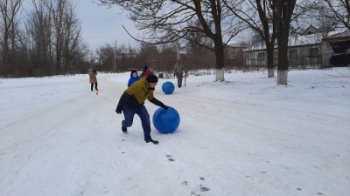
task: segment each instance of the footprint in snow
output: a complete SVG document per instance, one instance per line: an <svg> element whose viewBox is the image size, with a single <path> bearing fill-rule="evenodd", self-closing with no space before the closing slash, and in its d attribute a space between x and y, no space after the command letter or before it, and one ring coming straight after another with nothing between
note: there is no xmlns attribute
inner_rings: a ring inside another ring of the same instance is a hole
<svg viewBox="0 0 350 196"><path fill-rule="evenodd" d="M189 185L188 184L188 181L183 181L181 184L185 186Z"/></svg>
<svg viewBox="0 0 350 196"><path fill-rule="evenodd" d="M200 185L200 189L202 192L206 192L210 190L211 189L202 185Z"/></svg>
<svg viewBox="0 0 350 196"><path fill-rule="evenodd" d="M173 159L172 155L167 155L165 156L169 159L168 160L172 162L176 160L174 159Z"/></svg>
<svg viewBox="0 0 350 196"><path fill-rule="evenodd" d="M192 191L190 194L190 196L201 196L201 195L197 193Z"/></svg>

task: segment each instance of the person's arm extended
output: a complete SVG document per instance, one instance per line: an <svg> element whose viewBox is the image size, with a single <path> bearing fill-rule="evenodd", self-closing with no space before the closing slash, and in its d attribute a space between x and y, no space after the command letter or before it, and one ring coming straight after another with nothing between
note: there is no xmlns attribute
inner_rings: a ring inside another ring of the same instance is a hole
<svg viewBox="0 0 350 196"><path fill-rule="evenodd" d="M162 109L168 110L166 109L170 108L163 103L157 99L153 97L153 98L149 100L150 102L158 106L164 108Z"/></svg>

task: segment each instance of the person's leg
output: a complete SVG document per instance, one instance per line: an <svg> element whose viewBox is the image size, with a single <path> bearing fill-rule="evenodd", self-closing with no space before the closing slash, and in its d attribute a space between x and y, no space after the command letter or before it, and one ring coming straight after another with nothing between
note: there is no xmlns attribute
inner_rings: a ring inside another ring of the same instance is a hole
<svg viewBox="0 0 350 196"><path fill-rule="evenodd" d="M135 112L135 108L131 108L126 106L123 108L124 120L122 122L122 129L125 134L127 131L127 127L129 127L133 124L133 120Z"/></svg>
<svg viewBox="0 0 350 196"><path fill-rule="evenodd" d="M177 84L179 87L179 81L177 73L175 76L176 78Z"/></svg>
<svg viewBox="0 0 350 196"><path fill-rule="evenodd" d="M98 91L97 85L97 81L95 84L95 90Z"/></svg>
<svg viewBox="0 0 350 196"><path fill-rule="evenodd" d="M93 83L91 83L91 91L93 91Z"/></svg>
<svg viewBox="0 0 350 196"><path fill-rule="evenodd" d="M179 88L181 88L181 84L182 80L181 75L177 74L177 83Z"/></svg>
<svg viewBox="0 0 350 196"><path fill-rule="evenodd" d="M141 120L144 133L144 139L147 143L150 142L155 143L153 144L158 144L158 141L153 140L150 134L151 130L150 117L148 112L145 106L143 105L141 105L136 111Z"/></svg>
<svg viewBox="0 0 350 196"><path fill-rule="evenodd" d="M182 84L183 76L181 75L180 74L178 78L179 82L178 80L179 88L181 88Z"/></svg>

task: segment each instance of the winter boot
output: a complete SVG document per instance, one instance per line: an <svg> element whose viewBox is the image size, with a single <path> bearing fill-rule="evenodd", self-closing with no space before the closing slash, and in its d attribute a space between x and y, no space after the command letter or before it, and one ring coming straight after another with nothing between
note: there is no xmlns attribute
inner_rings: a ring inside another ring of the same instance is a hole
<svg viewBox="0 0 350 196"><path fill-rule="evenodd" d="M147 139L144 141L147 143L152 142L153 144L157 144L160 142L156 140L154 140L151 138Z"/></svg>
<svg viewBox="0 0 350 196"><path fill-rule="evenodd" d="M125 135L127 132L127 127L123 126L122 127L122 131Z"/></svg>

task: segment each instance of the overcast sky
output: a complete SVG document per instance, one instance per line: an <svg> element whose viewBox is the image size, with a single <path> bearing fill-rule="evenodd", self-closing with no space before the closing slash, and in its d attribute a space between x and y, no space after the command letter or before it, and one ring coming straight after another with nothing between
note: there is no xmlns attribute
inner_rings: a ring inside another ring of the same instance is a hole
<svg viewBox="0 0 350 196"><path fill-rule="evenodd" d="M141 33L140 31L136 30L134 23L127 17L128 13L120 7L114 6L110 8L106 6L99 4L98 0L70 0L76 8L76 13L78 18L81 23L82 29L82 41L93 51L107 43L113 44L115 42L119 45L124 45L134 47L139 47L138 43L131 38L124 30L122 27L123 24L134 37L140 37ZM232 42L237 42L246 41L249 36L244 34L236 37ZM24 1L25 10L27 11L31 10L32 2L28 0Z"/></svg>
<svg viewBox="0 0 350 196"><path fill-rule="evenodd" d="M127 46L137 47L138 45L136 41L129 37L122 27L123 24L128 30L132 34L137 37L140 33L136 29L134 24L127 16L127 12L115 6L109 8L105 6L99 5L98 0L69 0L76 7L76 15L81 23L82 31L82 41L93 51L107 43L113 44L115 41L119 45L123 44ZM24 0L24 18L32 11L32 1L28 0Z"/></svg>
<svg viewBox="0 0 350 196"><path fill-rule="evenodd" d="M76 6L77 12L77 16L81 22L82 26L82 35L84 42L88 44L91 49L95 49L102 46L106 43L114 43L115 40L119 45L123 44L126 45L137 46L137 44L134 40L129 37L122 27L123 24L132 34L137 36L138 33L133 23L127 16L127 12L123 11L122 9L115 6L111 8L105 6L99 5L98 0L72 0Z"/></svg>

